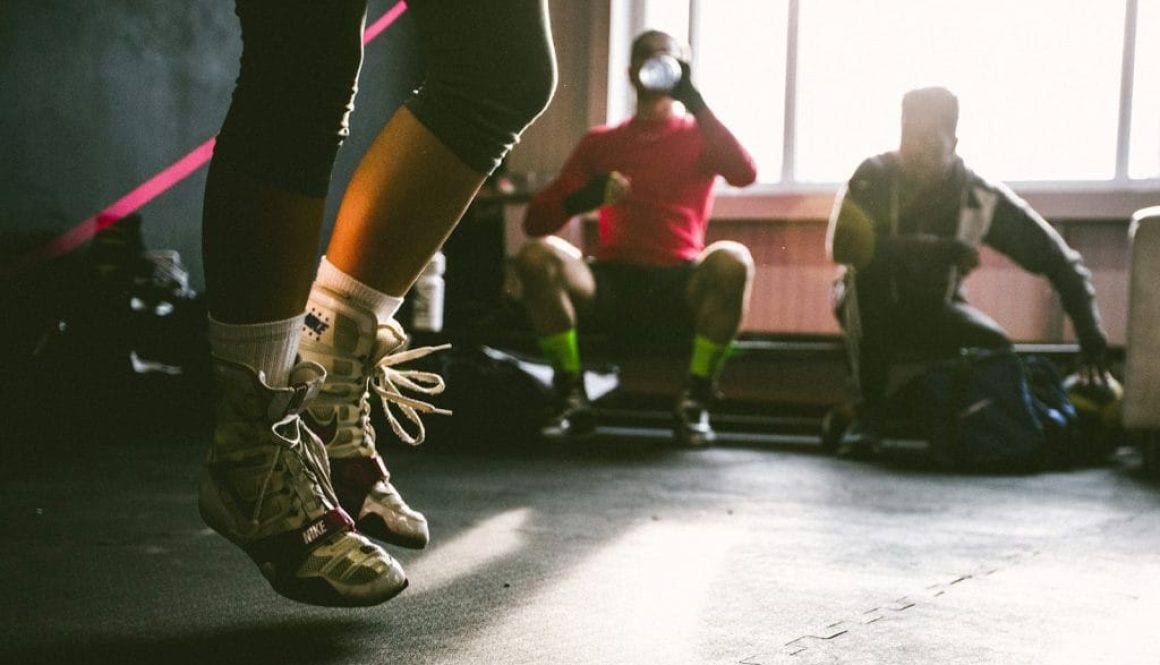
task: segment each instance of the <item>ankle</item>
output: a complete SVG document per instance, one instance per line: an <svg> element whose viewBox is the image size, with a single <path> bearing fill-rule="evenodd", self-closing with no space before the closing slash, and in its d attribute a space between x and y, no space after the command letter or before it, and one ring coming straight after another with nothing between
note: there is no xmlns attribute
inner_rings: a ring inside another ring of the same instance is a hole
<svg viewBox="0 0 1160 665"><path fill-rule="evenodd" d="M715 383L711 378L693 375L690 375L686 385L686 390L689 396L695 400L702 403L708 403L714 400L716 393L716 388Z"/></svg>
<svg viewBox="0 0 1160 665"><path fill-rule="evenodd" d="M299 349L300 333L304 317L300 315L288 319L254 324L231 324L220 322L210 316L208 323L209 340L214 358L247 367L264 376L265 383L272 387L286 386Z"/></svg>
<svg viewBox="0 0 1160 665"><path fill-rule="evenodd" d="M372 313L377 322L383 322L394 316L403 303L403 297L390 295L377 290L336 267L324 256L321 260L316 279L312 289L323 289L354 306Z"/></svg>
<svg viewBox="0 0 1160 665"><path fill-rule="evenodd" d="M586 397L586 391L582 373L556 370L553 375L553 391L556 395L563 396L578 392L582 394Z"/></svg>

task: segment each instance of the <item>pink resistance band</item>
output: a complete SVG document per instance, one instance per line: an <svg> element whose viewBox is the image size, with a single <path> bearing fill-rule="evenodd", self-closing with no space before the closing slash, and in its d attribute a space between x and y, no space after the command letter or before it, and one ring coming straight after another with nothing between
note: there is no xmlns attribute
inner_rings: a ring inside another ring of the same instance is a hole
<svg viewBox="0 0 1160 665"><path fill-rule="evenodd" d="M62 255L75 249L93 238L98 232L119 222L180 182L211 160L216 137L206 141L104 209L36 249L18 258L0 270L0 275L6 280L14 277L36 264ZM393 6L364 30L364 45L369 43L385 31L407 9L406 2L401 0Z"/></svg>

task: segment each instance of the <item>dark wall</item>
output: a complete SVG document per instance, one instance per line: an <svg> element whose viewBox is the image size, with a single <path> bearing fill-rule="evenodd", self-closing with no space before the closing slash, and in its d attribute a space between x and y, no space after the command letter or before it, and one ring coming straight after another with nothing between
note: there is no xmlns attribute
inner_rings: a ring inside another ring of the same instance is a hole
<svg viewBox="0 0 1160 665"><path fill-rule="evenodd" d="M3 0L0 4L0 230L8 246L0 249L0 257L11 258L19 246L54 236L98 212L215 134L227 107L241 49L239 30L230 0ZM328 228L338 203L337 195L378 128L421 80L421 62L416 52L412 22L406 14L368 47L352 124L352 136L340 154L328 209ZM146 247L178 250L190 269L195 288L202 288L199 228L205 167L142 209ZM380 17L396 0L371 0L368 22Z"/></svg>

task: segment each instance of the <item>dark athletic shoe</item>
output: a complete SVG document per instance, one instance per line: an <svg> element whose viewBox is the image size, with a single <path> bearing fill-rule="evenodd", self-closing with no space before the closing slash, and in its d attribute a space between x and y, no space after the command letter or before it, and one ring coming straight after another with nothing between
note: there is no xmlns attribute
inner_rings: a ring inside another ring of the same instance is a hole
<svg viewBox="0 0 1160 665"><path fill-rule="evenodd" d="M596 425L595 418L583 384L583 375L572 375L558 372L554 378L554 405L547 421L541 429L541 435L547 439L560 439L581 437L594 433Z"/></svg>
<svg viewBox="0 0 1160 665"><path fill-rule="evenodd" d="M675 443L685 447L700 448L712 444L717 437L710 423L709 408L713 398L713 389L707 381L702 382L694 381L678 395L674 409L673 435Z"/></svg>
<svg viewBox="0 0 1160 665"><path fill-rule="evenodd" d="M854 418L846 428L841 437L835 450L835 456L840 458L856 460L867 460L876 456L880 448L881 440L881 429L876 419L871 416L864 414Z"/></svg>

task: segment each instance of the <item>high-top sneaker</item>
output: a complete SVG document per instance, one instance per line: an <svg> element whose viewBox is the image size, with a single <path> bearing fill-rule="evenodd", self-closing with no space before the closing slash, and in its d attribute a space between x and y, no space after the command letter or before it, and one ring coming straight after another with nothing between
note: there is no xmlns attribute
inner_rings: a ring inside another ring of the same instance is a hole
<svg viewBox="0 0 1160 665"><path fill-rule="evenodd" d="M596 421L585 388L583 374L574 374L557 371L553 377L553 405L547 421L541 429L541 435L547 439L573 438L587 436L596 430Z"/></svg>
<svg viewBox="0 0 1160 665"><path fill-rule="evenodd" d="M715 397L715 389L710 381L693 378L688 385L678 396L674 409L674 439L677 444L689 447L702 447L711 444L717 437L710 423L709 408Z"/></svg>
<svg viewBox="0 0 1160 665"><path fill-rule="evenodd" d="M374 313L356 306L316 285L310 295L299 353L302 358L321 364L328 372L320 394L302 416L308 427L324 441L332 470L334 486L342 506L354 517L359 530L377 539L402 547L423 548L430 541L426 517L409 507L390 481L390 476L375 446L375 431L370 421L370 391L380 395L385 416L394 433L407 444L419 445L426 435L419 413L451 414L422 401L401 394L400 389L431 395L444 391L442 378L430 372L399 369L395 366L449 346L427 347L405 350L407 339L400 325L393 318L379 323ZM396 417L391 404L415 427L415 433L408 432Z"/></svg>
<svg viewBox="0 0 1160 665"><path fill-rule="evenodd" d="M276 592L296 601L323 606L371 606L389 599L407 587L406 575L395 560L356 531L349 515L340 507L331 485L325 451L320 441L304 427L298 414L318 392L325 371L314 363L302 363L292 371L290 387L274 388L265 383L265 375L245 366L215 358L213 368L220 392L213 439L199 486L199 509L206 524L244 550L257 564Z"/></svg>

